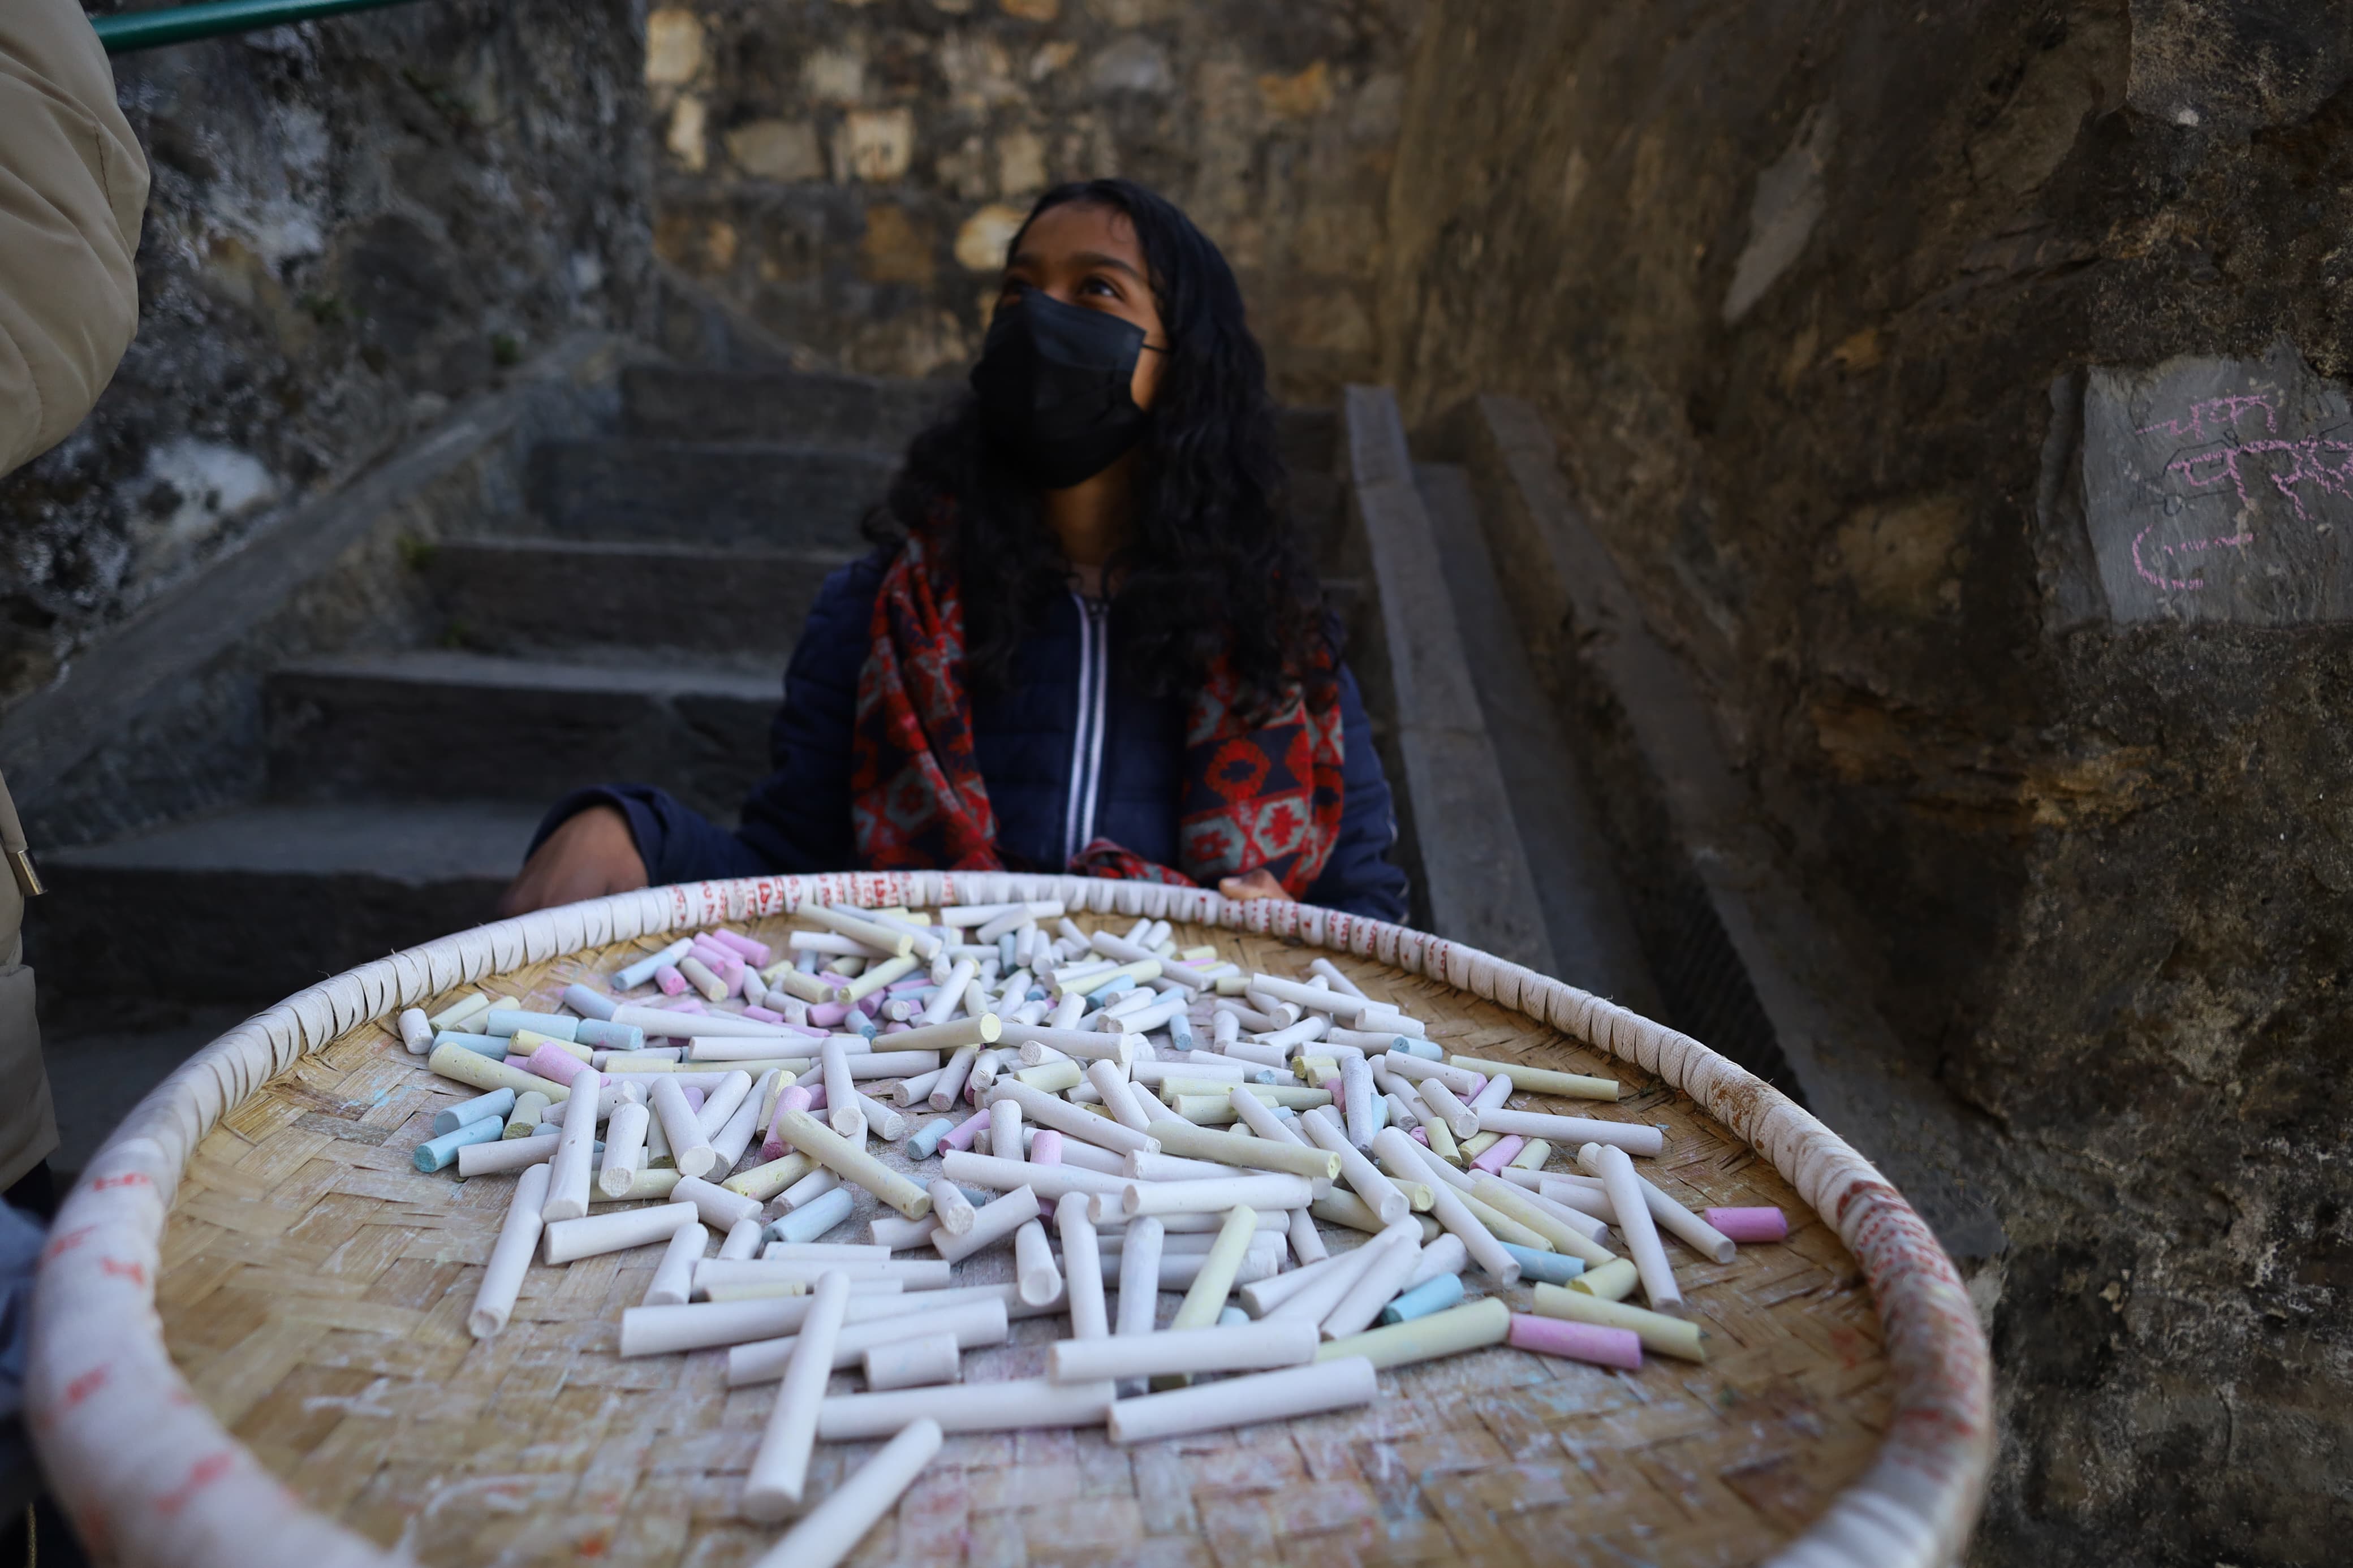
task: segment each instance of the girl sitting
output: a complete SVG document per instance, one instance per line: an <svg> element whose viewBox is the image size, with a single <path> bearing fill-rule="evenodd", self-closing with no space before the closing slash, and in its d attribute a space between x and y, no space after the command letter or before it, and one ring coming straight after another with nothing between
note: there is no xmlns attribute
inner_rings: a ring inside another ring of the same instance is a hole
<svg viewBox="0 0 2353 1568"><path fill-rule="evenodd" d="M1396 837L1390 801L1356 682L1337 655L1336 626L1290 530L1262 353L1247 328L1240 289L1223 256L1174 205L1129 181L1100 179L1049 191L1015 238L970 397L915 441L885 504L866 524L875 552L829 575L795 651L773 734L774 773L753 794L730 834L655 789L622 784L575 793L552 810L501 909L509 914L660 882L857 868L1022 869L1213 884L1229 898L1293 898L1388 921L1404 919L1406 878L1382 857Z"/></svg>

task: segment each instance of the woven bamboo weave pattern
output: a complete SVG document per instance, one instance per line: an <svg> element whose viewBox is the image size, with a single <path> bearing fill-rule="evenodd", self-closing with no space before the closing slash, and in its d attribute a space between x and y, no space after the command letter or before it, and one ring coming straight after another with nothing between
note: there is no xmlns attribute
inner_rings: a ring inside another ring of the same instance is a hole
<svg viewBox="0 0 2353 1568"><path fill-rule="evenodd" d="M1360 1412L1117 1449L1096 1430L951 1437L937 1462L853 1561L934 1564L1387 1563L1745 1563L1762 1560L1818 1521L1879 1456L1894 1397L1881 1321L1853 1257L1768 1162L1651 1073L1430 976L1331 952L1368 994L1400 1003L1449 1050L1620 1078L1626 1097L1599 1114L1665 1125L1668 1152L1644 1172L1687 1205L1778 1205L1797 1226L1787 1245L1748 1247L1720 1268L1670 1245L1693 1312L1710 1335L1704 1366L1652 1357L1640 1373L1620 1373L1503 1348L1382 1373L1380 1401ZM350 1028L227 1110L194 1150L164 1227L154 1292L170 1355L206 1408L311 1510L431 1565L600 1562L726 1566L749 1560L776 1535L735 1518L736 1499L774 1388L725 1389L723 1352L618 1360L619 1312L643 1297L659 1247L533 1271L508 1331L478 1343L463 1323L513 1179L418 1175L409 1163L437 1109L468 1092L423 1072L385 1018ZM520 966L438 994L427 1011L478 987L551 1005L566 982L662 945L651 935ZM1040 1375L1060 1317L1018 1322L1010 1343L964 1356L966 1381ZM1296 975L1315 952L1267 935L1195 925L1179 933L1249 967ZM880 1446L824 1444L812 1471L813 1498ZM796 922L774 916L729 923L774 942ZM1582 1114L1594 1108L1522 1094L1512 1104ZM1530 1300L1523 1286L1500 1292L1517 1311ZM989 1278L977 1258L959 1276Z"/></svg>

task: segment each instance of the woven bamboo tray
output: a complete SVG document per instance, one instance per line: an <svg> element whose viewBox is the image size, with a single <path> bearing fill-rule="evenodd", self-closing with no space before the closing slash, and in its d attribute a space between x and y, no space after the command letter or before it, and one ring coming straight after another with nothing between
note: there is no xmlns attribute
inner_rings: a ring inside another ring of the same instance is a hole
<svg viewBox="0 0 2353 1568"><path fill-rule="evenodd" d="M735 1500L774 1390L724 1388L723 1352L618 1360L618 1314L643 1295L659 1247L533 1272L509 1330L476 1342L463 1322L512 1183L416 1174L408 1153L457 1089L426 1074L389 1026L401 1006L438 1005L484 979L544 1002L584 970L609 971L664 933L722 922L771 937L807 899L875 906L1054 897L1103 918L1167 917L1244 964L1291 973L1321 948L1372 994L1403 1003L1447 1047L1621 1077L1620 1114L1667 1126L1668 1153L1645 1170L1693 1205L1778 1204L1794 1215L1787 1245L1748 1247L1721 1268L1676 1256L1691 1310L1712 1336L1704 1366L1653 1358L1636 1374L1498 1348L1385 1373L1369 1409L1120 1449L1095 1430L956 1437L853 1561L926 1564L1373 1563L1774 1563L1946 1568L1968 1539L1990 1460L1989 1359L1966 1293L1925 1225L1860 1157L1786 1098L1692 1040L1555 981L1440 939L1325 910L1135 883L991 875L913 874L759 879L649 889L481 927L336 976L243 1025L185 1065L117 1130L62 1209L38 1281L26 1405L47 1472L93 1551L112 1562L204 1568L598 1562L732 1566L776 1537L736 1518ZM1039 1375L1060 1318L1021 1321L1009 1344L965 1356L966 1380ZM812 1499L878 1446L827 1444L812 1468Z"/></svg>

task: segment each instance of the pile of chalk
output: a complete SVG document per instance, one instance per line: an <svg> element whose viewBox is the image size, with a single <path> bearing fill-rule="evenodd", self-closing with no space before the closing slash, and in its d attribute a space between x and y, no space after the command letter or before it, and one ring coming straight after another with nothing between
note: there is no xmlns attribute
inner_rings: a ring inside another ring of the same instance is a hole
<svg viewBox="0 0 2353 1568"><path fill-rule="evenodd" d="M800 1507L815 1441L891 1440L797 1523L762 1563L818 1568L843 1558L918 1475L947 1433L1102 1425L1121 1444L1348 1408L1375 1399L1377 1371L1501 1344L1633 1372L1647 1353L1704 1361L1704 1334L1685 1314L1667 1238L1712 1264L1788 1232L1778 1208L1687 1209L1634 1164L1663 1152L1660 1127L1511 1107L1514 1095L1614 1103L1617 1081L1446 1052L1400 1007L1368 996L1324 957L1298 977L1246 972L1208 946L1179 950L1164 921L1089 933L1048 901L922 910L807 906L782 952L723 928L677 940L596 984L570 984L553 1012L479 992L434 1015L400 1014L402 1041L437 1074L482 1092L438 1112L417 1169L516 1179L469 1322L479 1338L507 1325L529 1268L653 1245L663 1249L643 1304L623 1312L623 1357L726 1348L728 1384L780 1385L742 1495L747 1517L779 1521ZM963 1352L1007 1342L1014 1320L1064 1319L1041 1378L963 1383ZM835 1238L855 1210L854 1188L885 1206L862 1240ZM959 1265L997 1275L1009 1250L1009 1282L958 1281ZM858 1373L863 1392L827 1394L838 1370ZM1183 1297L1164 1325L1159 1294ZM1530 1286L1526 1311L1504 1298Z"/></svg>

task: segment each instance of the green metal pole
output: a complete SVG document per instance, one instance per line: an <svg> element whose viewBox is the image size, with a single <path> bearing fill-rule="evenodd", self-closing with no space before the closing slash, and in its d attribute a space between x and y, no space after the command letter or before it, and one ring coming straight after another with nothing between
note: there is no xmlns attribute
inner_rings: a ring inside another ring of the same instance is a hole
<svg viewBox="0 0 2353 1568"><path fill-rule="evenodd" d="M94 28L108 52L118 53L159 47L231 33L257 30L352 11L406 3L403 0L207 0L204 3L90 18Z"/></svg>

